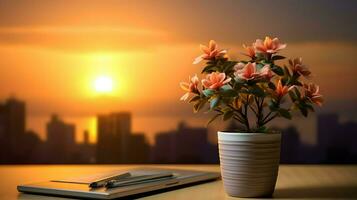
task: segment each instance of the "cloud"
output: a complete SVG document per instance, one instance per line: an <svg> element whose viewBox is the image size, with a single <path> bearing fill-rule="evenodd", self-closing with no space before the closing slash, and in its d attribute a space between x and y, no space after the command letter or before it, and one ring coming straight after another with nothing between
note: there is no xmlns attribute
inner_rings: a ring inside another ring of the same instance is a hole
<svg viewBox="0 0 357 200"><path fill-rule="evenodd" d="M0 43L4 45L9 45L32 46L44 48L56 49L70 51L99 51L103 50L110 51L127 51L151 48L159 43L166 43L168 39L168 36L165 32L142 29L107 27L99 27L95 26L89 27L68 27L50 26L46 27L6 27L0 28Z"/></svg>
<svg viewBox="0 0 357 200"><path fill-rule="evenodd" d="M6 1L0 3L0 43L10 45L29 45L50 48L70 50L86 50L101 49L117 51L131 49L150 48L158 44L166 44L201 43L213 38L223 43L238 44L268 35L277 36L286 41L298 43L321 42L336 42L357 44L357 26L355 22L357 1L319 0L312 1L306 0L278 0L272 1L246 0L223 0L218 3L214 0L186 1L165 1L161 0L153 1L92 1L74 0L68 4L58 0L53 1Z"/></svg>
<svg viewBox="0 0 357 200"><path fill-rule="evenodd" d="M265 1L253 0L247 1L221 1L218 3L215 1L204 1L206 2L195 1L189 5L190 9L184 7L188 5L175 6L181 13L175 12L171 15L171 21L176 21L173 19L179 19L176 25L181 29L181 37L204 41L214 38L231 43L235 42L239 43L267 35L278 36L287 41L299 43L314 42L338 42L357 43L357 26L355 22L357 15L355 9L357 6L357 1L344 1L330 0L326 1L318 0L314 1L302 0L298 1L286 0Z"/></svg>

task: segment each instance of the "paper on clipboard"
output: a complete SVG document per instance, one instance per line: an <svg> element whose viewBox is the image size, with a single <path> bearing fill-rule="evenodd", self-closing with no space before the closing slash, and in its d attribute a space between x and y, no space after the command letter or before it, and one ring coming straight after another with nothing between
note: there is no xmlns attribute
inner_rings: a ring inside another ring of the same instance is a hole
<svg viewBox="0 0 357 200"><path fill-rule="evenodd" d="M124 173L122 172L124 171L114 171L110 172L107 172L95 174L87 176L76 177L72 177L60 179L56 179L50 181L52 182L57 182L70 183L85 184L89 184L96 180L104 178L109 176L113 176Z"/></svg>

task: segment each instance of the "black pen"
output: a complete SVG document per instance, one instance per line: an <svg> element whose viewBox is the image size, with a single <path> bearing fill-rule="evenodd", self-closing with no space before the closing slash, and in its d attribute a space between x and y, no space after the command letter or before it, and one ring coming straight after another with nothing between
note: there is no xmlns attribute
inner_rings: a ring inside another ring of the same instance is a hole
<svg viewBox="0 0 357 200"><path fill-rule="evenodd" d="M112 180L116 180L118 179L130 177L132 175L128 172L124 173L116 175L105 177L101 179L94 181L89 184L89 187L94 188L101 187L105 185L108 181Z"/></svg>
<svg viewBox="0 0 357 200"><path fill-rule="evenodd" d="M129 179L123 178L125 179L119 180L112 180L108 181L105 185L106 188L112 188L125 186L139 184L157 181L165 180L170 179L174 177L172 173L167 172L164 173L160 173L148 175L144 175L133 177Z"/></svg>

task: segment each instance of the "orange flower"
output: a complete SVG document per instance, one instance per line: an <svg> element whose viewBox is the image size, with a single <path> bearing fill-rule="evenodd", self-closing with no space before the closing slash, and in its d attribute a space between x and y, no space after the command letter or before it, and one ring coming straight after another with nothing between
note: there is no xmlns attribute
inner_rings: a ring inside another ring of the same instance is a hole
<svg viewBox="0 0 357 200"><path fill-rule="evenodd" d="M252 63L248 62L245 66L243 63L239 63L234 67L236 71L235 72L234 74L235 76L245 80L250 80L256 78L258 75L256 67L256 63Z"/></svg>
<svg viewBox="0 0 357 200"><path fill-rule="evenodd" d="M179 99L184 101L186 100L187 100L187 99L191 93L196 93L198 92L198 88L199 80L197 76L198 75L196 75L191 78L192 77L189 77L189 81L188 83L186 82L181 82L180 85L183 90L187 92Z"/></svg>
<svg viewBox="0 0 357 200"><path fill-rule="evenodd" d="M315 85L317 84L310 83L308 84L304 84L303 87L305 90L305 97L306 97L312 102L318 105L318 106L322 106L323 101L323 97L320 93L319 95L319 86Z"/></svg>
<svg viewBox="0 0 357 200"><path fill-rule="evenodd" d="M292 70L294 74L298 74L306 77L310 75L311 73L308 68L304 65L302 63L302 58L296 58L293 60L289 59L289 63Z"/></svg>
<svg viewBox="0 0 357 200"><path fill-rule="evenodd" d="M207 75L206 77L207 78L202 80L202 84L205 88L210 89L218 89L227 83L231 81L231 78L227 78L226 80L226 75L225 73L213 72L212 73Z"/></svg>
<svg viewBox="0 0 357 200"><path fill-rule="evenodd" d="M200 45L201 50L205 53L199 56L194 60L193 64L196 64L202 61L203 60L211 60L225 56L227 52L226 50L220 50L219 51L218 46L214 40L210 40L208 47L204 45Z"/></svg>
<svg viewBox="0 0 357 200"><path fill-rule="evenodd" d="M260 69L259 76L265 79L270 80L273 76L273 74L271 70L269 65L265 65L264 67Z"/></svg>
<svg viewBox="0 0 357 200"><path fill-rule="evenodd" d="M255 53L254 42L252 46L249 46L243 45L243 47L246 51L248 53L242 53L247 56L248 56L252 59L256 58L255 57Z"/></svg>
<svg viewBox="0 0 357 200"><path fill-rule="evenodd" d="M257 39L253 46L254 46L256 51L261 53L265 53L274 54L278 52L278 51L284 49L288 45L280 43L278 38L271 39L270 37L266 36L264 41Z"/></svg>
<svg viewBox="0 0 357 200"><path fill-rule="evenodd" d="M280 98L287 94L290 90L294 88L294 86L289 86L291 87L285 86L283 86L281 80L279 80L277 84L276 89L275 91L278 97Z"/></svg>
<svg viewBox="0 0 357 200"><path fill-rule="evenodd" d="M243 63L239 63L235 65L234 70L235 68L235 72L234 74L235 76L245 80L251 80L255 78L261 78L268 79L272 78L273 75L270 69L269 65L266 65L258 71L256 65L256 63L252 63L248 62L245 66Z"/></svg>

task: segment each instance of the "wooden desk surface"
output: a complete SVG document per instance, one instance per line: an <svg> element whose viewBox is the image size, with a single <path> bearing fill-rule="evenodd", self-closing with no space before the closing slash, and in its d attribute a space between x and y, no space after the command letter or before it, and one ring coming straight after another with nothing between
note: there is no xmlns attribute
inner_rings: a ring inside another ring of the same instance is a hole
<svg viewBox="0 0 357 200"><path fill-rule="evenodd" d="M281 165L278 180L275 192L272 197L282 199L357 199L357 165L337 166L303 165ZM21 184L48 180L54 178L60 178L75 175L84 175L99 172L138 167L138 165L37 165L4 165L0 167L0 199L59 199L66 199L62 198L18 193L16 189L17 184ZM157 199L172 199L176 200L183 199L193 199L197 200L202 199L206 200L227 199L238 199L230 197L225 194L221 180L194 186L148 196L142 198L146 200ZM157 167L219 171L219 165L149 165Z"/></svg>

